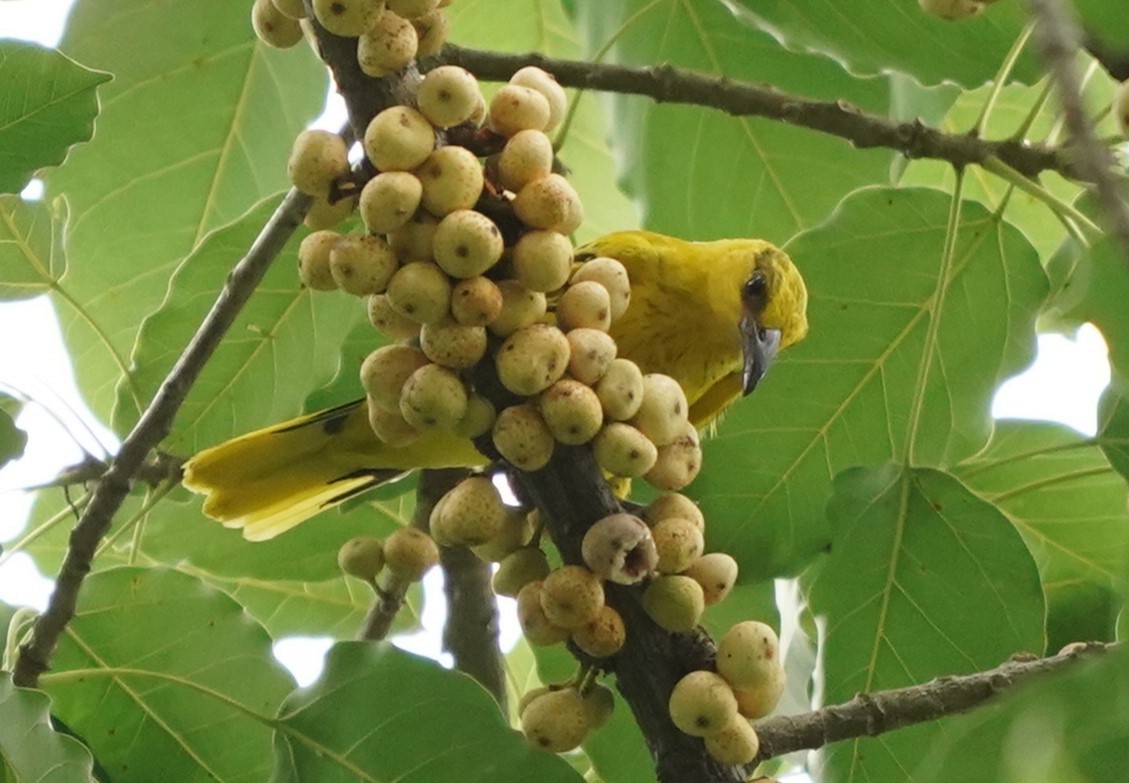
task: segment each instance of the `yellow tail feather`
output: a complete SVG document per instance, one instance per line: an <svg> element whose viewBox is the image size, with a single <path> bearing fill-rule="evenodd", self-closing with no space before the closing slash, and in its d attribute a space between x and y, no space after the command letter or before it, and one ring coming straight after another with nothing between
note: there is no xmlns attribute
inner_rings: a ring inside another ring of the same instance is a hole
<svg viewBox="0 0 1129 783"><path fill-rule="evenodd" d="M199 453L184 465L184 486L205 495L204 513L229 527L241 528L247 540L267 540L293 527L317 513L367 489L390 480L411 469L423 467L449 467L481 464L486 462L469 441L447 433L426 435L408 446L394 448L380 442L374 436L367 420L367 404L362 400L247 434Z"/></svg>

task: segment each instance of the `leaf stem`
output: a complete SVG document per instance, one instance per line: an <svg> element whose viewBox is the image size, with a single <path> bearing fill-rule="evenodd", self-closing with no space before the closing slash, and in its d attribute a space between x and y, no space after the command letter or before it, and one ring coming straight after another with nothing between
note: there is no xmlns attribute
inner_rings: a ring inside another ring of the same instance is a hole
<svg viewBox="0 0 1129 783"><path fill-rule="evenodd" d="M1099 445L1099 440L1095 438L1087 438L1076 441L1033 449L993 460L978 460L969 464L974 466L960 471L961 479L972 477L999 467L1015 463L1027 459L1059 453L1076 449L1095 446Z"/></svg>
<svg viewBox="0 0 1129 783"><path fill-rule="evenodd" d="M1048 78L1041 81L1043 85L1041 92L1032 105L1020 126L1013 135L1014 138L1021 140L1025 139L1031 128L1044 108L1049 98L1052 89L1052 85Z"/></svg>
<svg viewBox="0 0 1129 783"><path fill-rule="evenodd" d="M1030 38L1033 31L1033 24L1027 24L1022 30L1004 59L993 81L992 88L982 108L979 116L974 126L974 133L978 136L984 136L991 114L995 107L1004 86L1019 57Z"/></svg>
<svg viewBox="0 0 1129 783"><path fill-rule="evenodd" d="M96 551L95 557L100 556L119 538L132 528L136 522L149 513L154 506L165 497L180 483L169 481L163 483L154 491L149 492L141 508L114 532L103 540ZM139 549L140 541L135 539L134 546L131 550L128 560L130 565L135 564Z"/></svg>
<svg viewBox="0 0 1129 783"><path fill-rule="evenodd" d="M904 451L908 465L914 466L919 423L921 419L931 367L934 359L946 293L949 285L959 228L965 170L958 167L947 220L945 239L936 288L930 307L930 316L910 412Z"/></svg>
<svg viewBox="0 0 1129 783"><path fill-rule="evenodd" d="M653 0L627 18L596 51L590 59L594 63L600 63L613 46L630 28L637 20L657 6L663 0ZM577 90L572 99L565 117L553 143L553 150L555 154L559 152L566 140L581 99L588 90L582 87Z"/></svg>
<svg viewBox="0 0 1129 783"><path fill-rule="evenodd" d="M991 156L980 163L981 167L1044 203L1055 213L1069 218L1088 231L1099 236L1103 231L1095 223L1073 206L1058 198L1036 182L1028 178L997 157Z"/></svg>

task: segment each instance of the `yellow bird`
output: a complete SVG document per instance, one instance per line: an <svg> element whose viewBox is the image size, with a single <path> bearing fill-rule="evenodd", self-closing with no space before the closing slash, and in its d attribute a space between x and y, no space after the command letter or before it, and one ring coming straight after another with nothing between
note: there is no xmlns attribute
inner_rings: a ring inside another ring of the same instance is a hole
<svg viewBox="0 0 1129 783"><path fill-rule="evenodd" d="M578 261L605 255L619 260L627 270L631 286L630 305L609 331L618 345L618 355L635 361L644 373L665 373L680 382L690 404L690 420L702 429L739 397L750 392L763 376L776 352L801 340L807 334L806 291L802 276L785 253L766 241L749 239L689 242L649 232L627 231L610 234L576 250ZM378 440L370 427L364 399L238 437L197 454L184 465L184 485L206 495L203 512L230 527L242 528L247 540L267 540L344 500L412 469L483 465L486 461L469 440L447 433L427 433L407 446L391 447Z"/></svg>

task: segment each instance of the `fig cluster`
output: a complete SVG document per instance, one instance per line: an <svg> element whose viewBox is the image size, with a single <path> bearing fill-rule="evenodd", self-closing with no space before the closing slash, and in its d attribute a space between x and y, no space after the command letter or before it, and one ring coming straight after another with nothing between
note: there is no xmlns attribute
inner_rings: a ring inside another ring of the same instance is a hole
<svg viewBox="0 0 1129 783"><path fill-rule="evenodd" d="M569 683L538 688L525 694L518 706L521 729L528 741L537 748L552 752L561 753L578 748L590 732L605 725L613 713L614 697L610 689L599 683L582 684Z"/></svg>
<svg viewBox="0 0 1129 783"><path fill-rule="evenodd" d="M414 528L406 527L396 530L385 540L372 536L357 536L345 542L338 551L338 565L344 573L365 581L374 586L380 573L386 568L396 578L412 582L420 580L428 570L438 564L439 554L437 545L429 535Z"/></svg>
<svg viewBox="0 0 1129 783"><path fill-rule="evenodd" d="M600 257L575 265L569 235L584 216L580 198L565 177L553 172L553 149L547 133L565 114L565 94L549 73L524 67L486 103L474 75L453 65L430 70L419 86L416 107L394 106L376 115L366 130L363 149L377 172L359 191L358 209L366 231L343 235L331 229L315 230L302 241L298 254L300 279L312 290L341 290L367 299L370 322L393 342L372 352L360 369L373 431L383 442L402 447L427 432L444 431L471 438L489 433L500 455L520 470L534 471L549 463L557 443L591 446L597 462L610 477L643 478L660 489L679 490L691 482L701 466L698 432L689 421L687 400L679 384L665 374L644 374L634 362L619 356L609 329L626 311L632 295L627 271L618 260ZM335 134L309 129L296 138L288 169L294 186L323 200L349 172L344 142ZM438 144L447 128L481 122L505 141L500 152L484 162L464 146ZM469 371L490 353L500 382L521 401L498 412L468 381ZM486 192L503 200L520 225L509 243L494 220L476 208Z"/></svg>
<svg viewBox="0 0 1129 783"><path fill-rule="evenodd" d="M312 0L311 7L318 24L333 35L357 39L357 64L363 72L375 78L397 73L416 58L437 54L447 39L449 23L442 9L451 4L451 0ZM313 45L314 38L306 6L302 0L255 0L252 9L252 24L257 36L265 43L276 48L290 48L307 36Z"/></svg>
<svg viewBox="0 0 1129 783"><path fill-rule="evenodd" d="M633 586L647 614L664 630L674 633L689 633L698 625L705 607L720 602L729 594L737 579L738 565L727 553L703 553L704 518L696 504L679 493L664 494L642 509L640 516L624 513L604 517L591 527L582 541L583 565L564 564L554 568L542 546L538 512L529 513L505 504L497 487L487 476L475 476L462 481L439 501L430 518L431 535L442 545L467 545L481 558L499 563L492 582L496 593L516 599L518 619L527 641L536 647L567 643L595 661L613 658L627 641L624 619L606 600L606 583ZM757 718L771 711L782 693L784 681L774 632L762 623L740 623L729 632L718 649L717 666L731 700L741 703L740 715ZM557 686L530 694L524 704L546 698L536 710L519 710L525 735L535 746L561 753L579 745L596 724L586 718L585 688ZM742 729L734 712L711 742L721 749L709 751L722 760L756 753L755 736L747 722Z"/></svg>
<svg viewBox="0 0 1129 783"><path fill-rule="evenodd" d="M299 275L304 285L317 290L339 289L367 299L370 321L393 342L371 353L359 374L369 400L370 423L377 437L392 445L406 445L426 432L445 431L473 438L496 430L498 443L520 468L545 464L552 449L544 440L545 425L535 406L501 415L467 382L467 371L485 357L489 341L513 340L502 348L501 372L531 395L537 371L558 381L567 367L569 346L559 329L548 322L546 294L568 283L573 252L566 234L578 226L583 214L578 195L563 177L551 173L553 150L544 131L560 120L566 102L563 90L544 70L524 69L487 104L475 78L462 68L444 65L429 72L419 86L416 106L395 105L378 114L367 126L363 150L376 173L361 189L356 203L366 231L344 235L325 227L306 236L299 249ZM326 200L349 170L344 143L333 134L311 129L296 139L288 169L294 187ZM461 125L476 127L483 122L508 139L497 159L500 173L516 192L486 178L483 162L466 147L441 144L445 130ZM518 216L523 229L509 248L497 223L476 208L486 189ZM546 353L540 361L527 358L540 350ZM574 415L567 402L563 415Z"/></svg>
<svg viewBox="0 0 1129 783"><path fill-rule="evenodd" d="M759 748L757 733L748 720L765 716L775 708L785 688L785 674L780 659L779 641L773 628L759 621L746 621L734 625L719 642L717 648L716 671L698 670L688 673L674 687L668 703L671 720L682 732L704 739L706 750L712 757L725 764L748 764L756 758Z"/></svg>

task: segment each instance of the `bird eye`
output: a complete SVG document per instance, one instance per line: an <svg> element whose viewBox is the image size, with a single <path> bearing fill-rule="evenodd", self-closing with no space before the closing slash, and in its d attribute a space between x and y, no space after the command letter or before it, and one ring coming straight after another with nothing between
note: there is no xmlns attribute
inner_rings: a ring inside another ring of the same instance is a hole
<svg viewBox="0 0 1129 783"><path fill-rule="evenodd" d="M755 300L763 300L767 290L767 281L763 272L757 271L744 283L743 292L745 298Z"/></svg>

